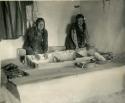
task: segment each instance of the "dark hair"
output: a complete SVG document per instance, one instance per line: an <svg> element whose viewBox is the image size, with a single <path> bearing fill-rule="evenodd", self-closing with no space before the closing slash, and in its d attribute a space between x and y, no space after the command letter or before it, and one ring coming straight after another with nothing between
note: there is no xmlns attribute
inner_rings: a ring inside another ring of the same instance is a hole
<svg viewBox="0 0 125 103"><path fill-rule="evenodd" d="M36 22L36 26L38 26L39 22L42 21L44 22L44 28L45 26L45 22L43 18L37 18Z"/></svg>
<svg viewBox="0 0 125 103"><path fill-rule="evenodd" d="M79 18L83 18L83 25L82 26L84 31L86 28L85 17L81 14L77 14L75 20L75 25L78 29L78 20Z"/></svg>
<svg viewBox="0 0 125 103"><path fill-rule="evenodd" d="M75 19L77 20L75 21L77 25L78 22L78 19L81 18L85 19L84 15L80 14L77 14Z"/></svg>

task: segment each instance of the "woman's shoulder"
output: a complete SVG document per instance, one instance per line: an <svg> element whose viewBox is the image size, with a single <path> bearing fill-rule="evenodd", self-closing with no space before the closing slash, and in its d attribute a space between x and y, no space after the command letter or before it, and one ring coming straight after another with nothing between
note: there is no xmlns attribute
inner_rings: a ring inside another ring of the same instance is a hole
<svg viewBox="0 0 125 103"><path fill-rule="evenodd" d="M48 33L47 29L44 29L44 34L48 34Z"/></svg>
<svg viewBox="0 0 125 103"><path fill-rule="evenodd" d="M25 36L27 36L29 38L34 38L35 32L36 31L34 27L30 27L32 28L27 29Z"/></svg>
<svg viewBox="0 0 125 103"><path fill-rule="evenodd" d="M36 30L36 28L34 27L30 27L32 28L28 28L27 31L28 34L34 33Z"/></svg>
<svg viewBox="0 0 125 103"><path fill-rule="evenodd" d="M71 29L76 29L76 24L74 23L71 24Z"/></svg>

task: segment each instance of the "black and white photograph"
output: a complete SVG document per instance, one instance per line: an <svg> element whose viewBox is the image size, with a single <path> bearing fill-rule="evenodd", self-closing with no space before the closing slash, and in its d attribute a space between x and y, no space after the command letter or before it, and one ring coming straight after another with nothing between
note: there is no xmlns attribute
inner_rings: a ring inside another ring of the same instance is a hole
<svg viewBox="0 0 125 103"><path fill-rule="evenodd" d="M4 0L0 2L0 103L125 103L125 0L25 0L16 0L10 1Z"/></svg>

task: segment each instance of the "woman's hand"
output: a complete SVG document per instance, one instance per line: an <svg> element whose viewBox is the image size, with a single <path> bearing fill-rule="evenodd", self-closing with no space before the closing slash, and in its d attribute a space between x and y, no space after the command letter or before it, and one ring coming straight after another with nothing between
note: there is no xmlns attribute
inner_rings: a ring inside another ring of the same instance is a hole
<svg viewBox="0 0 125 103"><path fill-rule="evenodd" d="M44 55L43 55L45 59L48 59L48 56L46 52Z"/></svg>
<svg viewBox="0 0 125 103"><path fill-rule="evenodd" d="M35 58L38 60L40 60L40 55L36 54L35 53Z"/></svg>

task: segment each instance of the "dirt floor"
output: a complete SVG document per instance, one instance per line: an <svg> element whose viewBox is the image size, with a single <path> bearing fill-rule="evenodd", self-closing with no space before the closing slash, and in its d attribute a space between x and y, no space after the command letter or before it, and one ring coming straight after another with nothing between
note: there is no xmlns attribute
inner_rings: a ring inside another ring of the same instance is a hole
<svg viewBox="0 0 125 103"><path fill-rule="evenodd" d="M121 91L123 92L114 93L109 95L101 96L96 96L80 102L78 103L125 103L125 91Z"/></svg>

